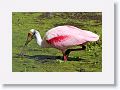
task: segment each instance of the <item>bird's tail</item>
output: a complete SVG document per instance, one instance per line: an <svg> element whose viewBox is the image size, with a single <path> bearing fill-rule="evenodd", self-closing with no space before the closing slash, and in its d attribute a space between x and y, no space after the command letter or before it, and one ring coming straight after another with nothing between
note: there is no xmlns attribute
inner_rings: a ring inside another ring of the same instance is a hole
<svg viewBox="0 0 120 90"><path fill-rule="evenodd" d="M88 41L98 41L99 40L99 36L98 35L96 36L87 38Z"/></svg>
<svg viewBox="0 0 120 90"><path fill-rule="evenodd" d="M84 34L86 38L84 38L88 41L95 41L99 40L99 36L96 34L90 31L84 31L83 29Z"/></svg>

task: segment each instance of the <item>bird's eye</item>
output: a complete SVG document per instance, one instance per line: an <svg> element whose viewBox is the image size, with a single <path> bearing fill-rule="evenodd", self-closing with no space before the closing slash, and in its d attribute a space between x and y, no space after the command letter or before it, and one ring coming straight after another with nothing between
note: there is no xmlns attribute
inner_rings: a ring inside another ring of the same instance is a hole
<svg viewBox="0 0 120 90"><path fill-rule="evenodd" d="M35 32L33 32L33 37L35 34Z"/></svg>

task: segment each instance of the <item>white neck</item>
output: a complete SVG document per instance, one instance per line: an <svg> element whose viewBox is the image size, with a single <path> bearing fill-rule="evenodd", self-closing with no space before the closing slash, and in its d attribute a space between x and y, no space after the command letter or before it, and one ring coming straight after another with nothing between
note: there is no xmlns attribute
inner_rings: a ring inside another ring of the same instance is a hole
<svg viewBox="0 0 120 90"><path fill-rule="evenodd" d="M42 39L39 32L37 31L35 31L35 37L38 45L41 46L42 45L41 42L42 44Z"/></svg>

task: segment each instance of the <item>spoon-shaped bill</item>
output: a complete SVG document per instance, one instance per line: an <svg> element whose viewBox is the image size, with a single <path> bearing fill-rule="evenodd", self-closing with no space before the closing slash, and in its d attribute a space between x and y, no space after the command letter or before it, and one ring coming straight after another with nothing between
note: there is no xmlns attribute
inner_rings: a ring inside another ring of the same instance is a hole
<svg viewBox="0 0 120 90"><path fill-rule="evenodd" d="M24 56L24 49L33 38L33 34L30 32L29 31L27 38L27 39L24 45L21 50L20 54L18 55L23 56Z"/></svg>
<svg viewBox="0 0 120 90"><path fill-rule="evenodd" d="M27 38L27 39L24 46L27 46L29 42L33 39L33 35L32 32L29 32Z"/></svg>

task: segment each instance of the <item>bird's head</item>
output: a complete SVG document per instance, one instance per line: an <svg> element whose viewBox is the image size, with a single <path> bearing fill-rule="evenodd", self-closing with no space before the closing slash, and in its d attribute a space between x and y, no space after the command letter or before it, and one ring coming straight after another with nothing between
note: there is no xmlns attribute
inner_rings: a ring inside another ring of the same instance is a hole
<svg viewBox="0 0 120 90"><path fill-rule="evenodd" d="M35 31L36 30L32 29L28 32L27 39L25 45L26 47L30 41L35 37Z"/></svg>

